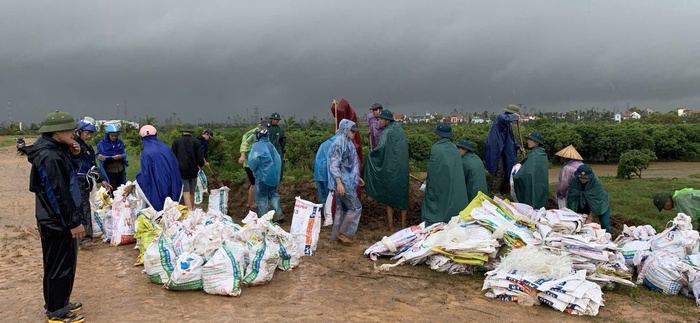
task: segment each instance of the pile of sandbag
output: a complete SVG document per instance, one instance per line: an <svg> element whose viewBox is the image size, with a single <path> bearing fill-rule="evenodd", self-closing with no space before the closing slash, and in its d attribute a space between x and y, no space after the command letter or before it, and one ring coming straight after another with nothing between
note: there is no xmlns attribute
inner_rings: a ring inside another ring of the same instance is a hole
<svg viewBox="0 0 700 323"><path fill-rule="evenodd" d="M679 213L672 221L672 226L648 239L648 249L646 244L636 250L633 257L633 263L637 268L637 284L643 284L653 290L666 294L676 294L681 293L696 299L696 303L700 307L699 297L700 287L698 277L698 265L700 259L698 248L700 244L700 233L692 228L691 218L683 213Z"/></svg>
<svg viewBox="0 0 700 323"><path fill-rule="evenodd" d="M599 285L587 280L585 271L574 271L569 257L561 257L541 248L533 247L526 247L511 251L494 270L488 272L484 282L483 289L487 291L485 296L501 300L517 302L526 305L537 305L543 303L560 311L580 315L597 315L599 307L603 305L602 292Z"/></svg>
<svg viewBox="0 0 700 323"><path fill-rule="evenodd" d="M274 211L269 212L260 218L255 217L250 223L242 227L232 222L230 218L218 212L205 212L199 209L191 210L184 219L176 212L177 208L172 206L163 212L162 231L156 235L148 246L143 257L145 269L150 281L160 284L171 290L203 290L208 293L213 294L236 296L240 295L242 286L264 284L271 280L276 269L289 270L298 266L301 255L292 235L271 222Z"/></svg>

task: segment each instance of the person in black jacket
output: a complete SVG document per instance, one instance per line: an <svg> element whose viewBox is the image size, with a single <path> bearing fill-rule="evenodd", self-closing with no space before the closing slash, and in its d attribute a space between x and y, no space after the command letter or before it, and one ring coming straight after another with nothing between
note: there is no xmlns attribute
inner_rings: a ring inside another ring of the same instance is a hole
<svg viewBox="0 0 700 323"><path fill-rule="evenodd" d="M109 191L112 187L97 168L95 160L96 156L94 149L86 142L96 130L96 127L90 122L84 120L80 120L73 136L73 140L79 144L80 150L77 174L77 180L80 188L81 198L81 203L79 208L81 215L81 222L85 228L85 237L80 243L91 241L93 233L91 210L89 198L94 183L99 183Z"/></svg>
<svg viewBox="0 0 700 323"><path fill-rule="evenodd" d="M42 135L33 145L22 148L32 166L29 180L31 192L35 193L36 215L38 230L41 238L44 274L43 281L44 308L49 322L84 322L84 316L74 313L82 308L82 303L70 301L77 265L78 241L85 236L85 230L82 224L79 209L81 201L80 191L77 181L75 157L80 153L80 145L73 140L73 133L77 123L69 113L56 111L47 115L43 120L39 129Z"/></svg>
<svg viewBox="0 0 700 323"><path fill-rule="evenodd" d="M194 131L193 126L186 125L181 127L180 131L182 136L174 140L171 147L178 161L180 173L183 184L183 197L184 203L191 211L194 206L194 193L196 186L196 179L199 168L204 166L204 160L201 154L201 148L200 141L191 136Z"/></svg>

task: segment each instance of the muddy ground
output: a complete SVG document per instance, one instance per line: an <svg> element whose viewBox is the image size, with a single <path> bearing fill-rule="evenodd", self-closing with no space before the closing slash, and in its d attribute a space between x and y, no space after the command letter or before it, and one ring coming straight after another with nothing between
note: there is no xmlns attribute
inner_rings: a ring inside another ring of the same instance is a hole
<svg viewBox="0 0 700 323"><path fill-rule="evenodd" d="M277 271L271 282L262 286L244 287L241 297L212 296L201 291L175 292L150 283L140 267L133 266L137 254L132 245L116 247L98 243L90 247L82 247L79 254L77 278L73 292L73 300L84 302L83 312L89 322L132 322L137 321L160 322L182 320L186 322L275 321L279 322L296 321L331 322L344 321L412 321L475 322L493 321L506 322L619 321L640 322L696 321L697 311L692 300L676 296L657 296L674 298L674 307L655 306L654 297L606 290L606 305L595 318L577 317L561 313L546 306L529 307L484 298L481 288L483 280L481 275L450 275L434 272L425 266L400 266L388 272L375 271L375 263L363 255L363 251L385 234L383 214L369 199L365 198L365 211L355 243L349 246L329 242L329 228L323 229L317 255L303 258L298 268L288 272ZM17 322L40 322L45 320L43 314L41 249L34 218L34 196L28 190L29 164L24 157L14 155L14 147L2 147L0 151L0 299L0 312ZM312 182L281 188L286 215L290 216L294 195L314 199L316 192ZM231 193L230 213L237 222L246 214L243 187L234 187ZM413 188L409 222L418 222L421 194L415 184ZM676 172L691 169L698 170L697 165L677 164ZM282 225L288 230L290 218ZM653 177L653 167L645 176ZM377 264L390 262L382 259ZM605 173L598 167L598 174Z"/></svg>

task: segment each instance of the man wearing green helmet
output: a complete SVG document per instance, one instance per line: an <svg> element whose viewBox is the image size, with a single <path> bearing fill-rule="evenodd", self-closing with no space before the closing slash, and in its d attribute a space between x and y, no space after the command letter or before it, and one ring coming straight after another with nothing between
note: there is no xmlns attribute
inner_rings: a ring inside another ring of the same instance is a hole
<svg viewBox="0 0 700 323"><path fill-rule="evenodd" d="M81 202L80 190L77 181L76 170L73 161L80 153L80 145L73 140L73 133L77 125L73 117L69 113L56 111L47 115L43 120L39 129L42 135L33 145L22 148L32 166L29 180L31 192L35 193L36 201L36 218L42 246L44 275L43 282L44 307L49 322L84 322L84 317L80 314L74 313L81 309L82 304L78 302L70 302L76 271L79 240L85 236L85 230L81 222L81 217L79 209Z"/></svg>
<svg viewBox="0 0 700 323"><path fill-rule="evenodd" d="M692 188L685 188L671 192L663 192L654 196L653 201L654 204L660 212L663 210L671 210L675 208L677 212L686 214L691 217L693 221L700 223L700 191ZM700 226L700 225L696 224L696 228Z"/></svg>

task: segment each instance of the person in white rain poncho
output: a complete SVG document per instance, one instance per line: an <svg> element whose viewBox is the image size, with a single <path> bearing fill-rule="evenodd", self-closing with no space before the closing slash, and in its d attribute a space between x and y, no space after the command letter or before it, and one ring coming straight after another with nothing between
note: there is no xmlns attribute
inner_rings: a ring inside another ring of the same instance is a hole
<svg viewBox="0 0 700 323"><path fill-rule="evenodd" d="M359 160L352 139L358 131L358 129L354 122L344 118L339 124L338 135L331 145L329 150L328 165L330 178L328 183L329 189L335 191L336 207L336 212L331 235L331 240L339 240L345 243L350 243L351 241L349 237L354 235L357 229L362 211L362 206L356 192L358 184L363 187L364 183L359 174Z"/></svg>

